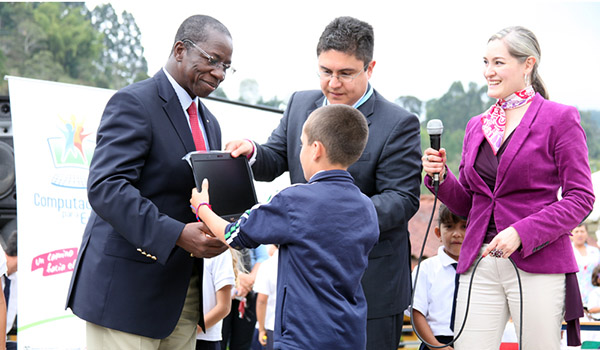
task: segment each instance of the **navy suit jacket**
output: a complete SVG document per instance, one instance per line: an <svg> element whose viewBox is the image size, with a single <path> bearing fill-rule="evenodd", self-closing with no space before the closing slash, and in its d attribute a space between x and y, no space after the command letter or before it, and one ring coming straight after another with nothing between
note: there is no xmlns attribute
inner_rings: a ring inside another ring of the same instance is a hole
<svg viewBox="0 0 600 350"><path fill-rule="evenodd" d="M408 229L408 220L418 211L421 177L420 127L418 118L397 105L389 102L375 91L373 95L362 105L358 108L366 118L369 126L369 135L367 145L359 160L348 169L360 190L372 200L376 208L379 224L380 234L378 242L369 254L368 267L362 279L362 283L368 306L368 318L378 318L402 313L410 303L411 289L410 264L410 243ZM298 92L292 95L279 125L273 132L265 144L257 146L257 155L253 170L256 180L270 181L289 169L291 183L306 183L298 156L301 148L300 141L303 125L310 113L323 104L324 96L320 90Z"/></svg>
<svg viewBox="0 0 600 350"><path fill-rule="evenodd" d="M82 319L109 328L153 338L165 338L173 331L181 313L195 261L198 267L202 284L202 260L190 258L190 254L175 244L185 224L196 220L189 207L190 190L195 186L190 166L181 158L195 148L189 125L176 93L162 70L153 77L120 90L110 99L105 109L97 134L97 144L90 168L88 183L88 198L93 210L84 233L66 304ZM221 149L220 124L201 102L200 111L211 149Z"/></svg>

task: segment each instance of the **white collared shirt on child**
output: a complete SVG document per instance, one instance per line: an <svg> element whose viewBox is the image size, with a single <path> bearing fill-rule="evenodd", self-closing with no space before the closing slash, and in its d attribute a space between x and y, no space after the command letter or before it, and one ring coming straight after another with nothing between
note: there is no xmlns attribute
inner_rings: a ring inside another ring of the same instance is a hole
<svg viewBox="0 0 600 350"><path fill-rule="evenodd" d="M454 332L450 330L450 320L453 302L455 285L455 268L451 265L457 262L444 252L444 246L438 248L437 255L422 261L415 292L414 301L414 308L419 311L425 316L430 328L435 336L452 336ZM413 285L416 272L416 266L412 273Z"/></svg>

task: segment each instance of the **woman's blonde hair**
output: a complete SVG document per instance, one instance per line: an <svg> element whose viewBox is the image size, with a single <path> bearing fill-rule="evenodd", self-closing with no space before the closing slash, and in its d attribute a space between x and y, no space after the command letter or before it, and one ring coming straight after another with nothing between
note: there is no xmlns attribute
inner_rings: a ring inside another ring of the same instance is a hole
<svg viewBox="0 0 600 350"><path fill-rule="evenodd" d="M231 253L232 257L232 261L235 279L235 284L237 287L238 279L238 274L241 273L248 273L242 261L241 257L242 255L240 251L232 248L230 247L229 249Z"/></svg>
<svg viewBox="0 0 600 350"><path fill-rule="evenodd" d="M535 91L539 93L547 100L549 97L546 87L539 74L538 69L541 57L541 51L539 43L535 35L529 30L520 26L511 26L503 29L490 37L488 43L494 40L503 40L506 45L510 55L523 62L529 57L531 56L535 58L535 62L531 74L530 81Z"/></svg>

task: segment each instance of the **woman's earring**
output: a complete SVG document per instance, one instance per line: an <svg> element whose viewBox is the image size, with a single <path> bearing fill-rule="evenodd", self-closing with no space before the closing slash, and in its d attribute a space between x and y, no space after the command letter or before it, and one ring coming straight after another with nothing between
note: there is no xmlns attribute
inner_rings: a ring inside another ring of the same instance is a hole
<svg viewBox="0 0 600 350"><path fill-rule="evenodd" d="M527 86L531 85L529 83L529 78L528 74L525 74L524 77L525 85Z"/></svg>

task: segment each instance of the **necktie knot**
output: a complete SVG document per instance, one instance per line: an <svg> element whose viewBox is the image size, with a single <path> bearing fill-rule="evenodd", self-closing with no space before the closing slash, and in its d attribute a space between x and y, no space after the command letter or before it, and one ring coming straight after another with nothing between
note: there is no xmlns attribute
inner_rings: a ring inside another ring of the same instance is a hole
<svg viewBox="0 0 600 350"><path fill-rule="evenodd" d="M193 115L197 117L197 109L196 105L194 101L193 100L187 110L190 117Z"/></svg>

